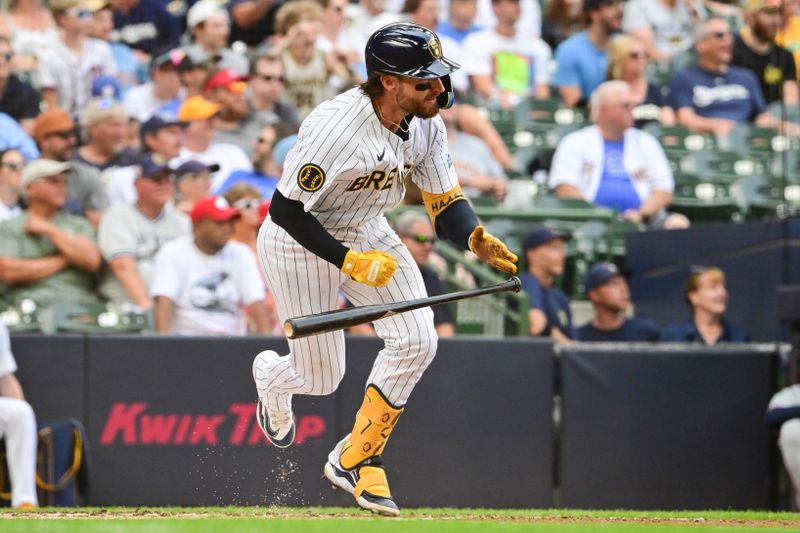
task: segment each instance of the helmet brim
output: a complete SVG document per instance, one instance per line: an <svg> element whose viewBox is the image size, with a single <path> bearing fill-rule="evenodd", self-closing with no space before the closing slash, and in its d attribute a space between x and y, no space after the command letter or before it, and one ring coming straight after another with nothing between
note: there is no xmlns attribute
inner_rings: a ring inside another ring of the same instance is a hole
<svg viewBox="0 0 800 533"><path fill-rule="evenodd" d="M429 79L440 78L450 74L460 68L459 64L446 58L441 57L424 66L408 72L402 73L402 75L414 78L423 79Z"/></svg>

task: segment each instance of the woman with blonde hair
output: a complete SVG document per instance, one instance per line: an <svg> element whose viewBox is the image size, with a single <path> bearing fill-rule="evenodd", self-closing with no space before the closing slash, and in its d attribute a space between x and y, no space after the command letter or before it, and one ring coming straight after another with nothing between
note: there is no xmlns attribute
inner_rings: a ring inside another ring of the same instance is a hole
<svg viewBox="0 0 800 533"><path fill-rule="evenodd" d="M677 342L700 343L706 345L715 345L720 343L741 342L749 342L750 338L747 332L732 323L725 318L728 304L728 292L726 288L726 278L724 273L720 268L713 266L692 266L685 290L686 300L692 311L692 316L689 320L666 327L661 334L660 340L667 342Z"/></svg>
<svg viewBox="0 0 800 533"><path fill-rule="evenodd" d="M42 57L50 46L58 40L58 34L55 21L50 11L41 0L7 0L7 11L0 13L0 34L4 34L10 39L14 55L13 71L18 72L35 72L38 64L38 59Z"/></svg>
<svg viewBox="0 0 800 533"><path fill-rule="evenodd" d="M627 82L630 87L633 99L637 104L633 111L636 127L640 128L648 122L657 121L665 125L671 125L675 123L675 112L668 106L666 95L663 88L651 83L647 78L647 58L644 44L638 39L625 33L613 39L609 46L607 80L621 80Z"/></svg>

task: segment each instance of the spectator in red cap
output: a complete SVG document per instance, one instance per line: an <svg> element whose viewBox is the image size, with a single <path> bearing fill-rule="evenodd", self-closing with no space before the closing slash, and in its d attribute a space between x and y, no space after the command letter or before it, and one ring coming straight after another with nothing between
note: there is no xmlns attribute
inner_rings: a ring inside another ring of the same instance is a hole
<svg viewBox="0 0 800 533"><path fill-rule="evenodd" d="M247 311L255 327L255 333L268 333L272 326L265 300L265 294L255 255L246 245L230 241L234 220L241 215L224 198L211 196L197 201L191 213L194 235L181 237L164 245L156 257L153 281L150 292L155 302L155 327L157 332L184 335L242 336L247 334Z"/></svg>
<svg viewBox="0 0 800 533"><path fill-rule="evenodd" d="M246 97L249 77L240 75L230 69L222 69L213 74L205 84L205 96L220 107L216 125L217 129L216 141L235 144L244 150L248 155L252 157L252 148L262 128L273 123L267 115L254 112L250 107Z"/></svg>

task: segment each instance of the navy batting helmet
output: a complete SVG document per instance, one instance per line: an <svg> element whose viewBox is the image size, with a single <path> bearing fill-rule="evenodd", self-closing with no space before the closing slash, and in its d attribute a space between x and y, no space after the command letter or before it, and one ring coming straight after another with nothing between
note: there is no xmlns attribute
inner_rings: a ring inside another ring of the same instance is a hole
<svg viewBox="0 0 800 533"><path fill-rule="evenodd" d="M441 44L435 33L421 25L408 22L398 22L386 25L373 33L366 44L365 53L367 71L368 75L375 73L384 73L424 79L441 78L446 90L438 99L440 107L446 108L452 106L453 94L449 74L460 68L459 64L445 58L442 53Z"/></svg>

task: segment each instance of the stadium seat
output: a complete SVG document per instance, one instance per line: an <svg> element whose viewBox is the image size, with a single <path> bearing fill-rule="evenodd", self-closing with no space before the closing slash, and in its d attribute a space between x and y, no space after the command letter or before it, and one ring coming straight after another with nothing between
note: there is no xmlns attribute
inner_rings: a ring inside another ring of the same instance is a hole
<svg viewBox="0 0 800 533"><path fill-rule="evenodd" d="M736 199L732 191L732 184L723 180L714 181L691 174L676 174L672 205L670 207L670 211L684 214L693 222L728 221L741 219L742 208L741 202Z"/></svg>
<svg viewBox="0 0 800 533"><path fill-rule="evenodd" d="M740 179L737 185L746 204L748 218L778 217L783 218L800 214L800 184L788 183L779 177L767 176L749 176Z"/></svg>
<svg viewBox="0 0 800 533"><path fill-rule="evenodd" d="M716 140L713 136L709 135L693 133L687 128L683 126L664 126L657 122L650 122L643 129L656 137L659 141L664 149L668 153L685 153L711 149L716 147Z"/></svg>
<svg viewBox="0 0 800 533"><path fill-rule="evenodd" d="M42 318L43 330L55 332L106 333L136 333L153 330L153 324L151 314L147 313L125 312L119 312L108 310L104 305L90 307L82 306L69 302L57 302L49 311L50 316Z"/></svg>
<svg viewBox="0 0 800 533"><path fill-rule="evenodd" d="M734 152L710 149L688 154L680 160L680 171L684 173L702 176L707 180L716 182L721 181L732 182L743 176L758 174L762 175L767 173L769 169L769 163L762 159Z"/></svg>

